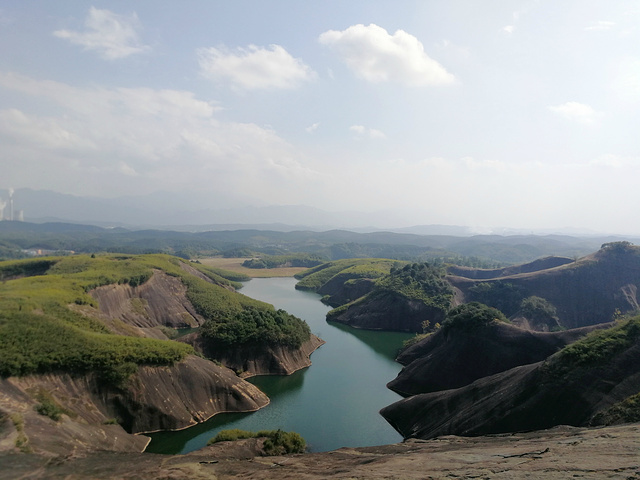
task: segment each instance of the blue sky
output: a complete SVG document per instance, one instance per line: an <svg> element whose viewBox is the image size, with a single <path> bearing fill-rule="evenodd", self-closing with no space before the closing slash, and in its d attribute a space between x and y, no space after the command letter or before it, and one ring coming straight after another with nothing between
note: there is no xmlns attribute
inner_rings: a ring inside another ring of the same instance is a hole
<svg viewBox="0 0 640 480"><path fill-rule="evenodd" d="M437 223L484 227L545 228L573 227L611 233L640 233L637 217L640 144L640 4L635 1L331 1L305 1L61 2L12 0L0 5L0 157L2 161L0 187L47 189L77 195L114 196L172 192L186 207L215 208L242 205L307 205L331 211L379 212L379 227Z"/></svg>

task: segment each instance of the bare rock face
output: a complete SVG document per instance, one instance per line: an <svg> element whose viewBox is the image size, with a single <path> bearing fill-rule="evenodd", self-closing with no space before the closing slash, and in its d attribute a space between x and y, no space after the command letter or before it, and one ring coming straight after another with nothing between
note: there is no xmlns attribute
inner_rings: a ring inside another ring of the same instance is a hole
<svg viewBox="0 0 640 480"><path fill-rule="evenodd" d="M498 373L518 366L541 361L595 329L612 326L608 324L558 332L545 333L528 331L502 322L496 322L481 328L468 331L453 327L447 330L441 329L404 351L398 356L397 361L405 366L395 379L387 384L388 388L404 396L462 387L480 378Z"/></svg>
<svg viewBox="0 0 640 480"><path fill-rule="evenodd" d="M180 339L194 346L195 349L207 357L213 359L238 372L244 377L259 375L289 375L295 371L311 366L310 355L325 342L315 335L311 334L310 339L302 344L300 348L294 348L287 346L271 346L265 345L257 346L251 345L236 347L231 350L215 350L208 346L206 339L197 333L193 333Z"/></svg>
<svg viewBox="0 0 640 480"><path fill-rule="evenodd" d="M423 331L422 322L427 320L434 325L444 320L444 312L440 309L429 306L419 300L410 300L394 292L386 292L364 302L353 304L345 311L332 315L328 315L327 320L346 324L353 327L363 329L396 331L417 333Z"/></svg>
<svg viewBox="0 0 640 480"><path fill-rule="evenodd" d="M268 397L255 386L237 377L231 370L196 356L189 356L186 360L171 367L141 367L138 373L123 392L104 392L105 399L128 431L135 433L162 430L172 430L181 429L204 421L218 413L255 411L269 403Z"/></svg>
<svg viewBox="0 0 640 480"><path fill-rule="evenodd" d="M483 277L478 271L461 268L451 269L447 280L456 288L456 303L462 303L475 300L472 290L479 282L509 284L521 291L522 297L537 296L543 298L555 307L560 325L569 329L609 322L618 311L623 313L636 311L640 305L638 290L640 286L640 247L624 244L627 242L615 242L611 244L605 244L600 251L570 263L555 262L559 264L550 268L540 269L510 267L497 276ZM540 266L546 266L549 262L543 262Z"/></svg>
<svg viewBox="0 0 640 480"><path fill-rule="evenodd" d="M335 308L341 305L348 303L361 297L371 292L375 285L375 280L367 278L352 279L347 282L341 275L337 275L319 289L317 293L326 297L323 301Z"/></svg>
<svg viewBox="0 0 640 480"><path fill-rule="evenodd" d="M597 414L624 400L640 391L640 336L636 336L630 345L621 344L615 354L588 365L575 367L563 358L561 352L542 362L516 367L501 373L486 377L460 388L416 395L397 402L381 410L381 414L405 437L428 439L443 435L479 435L544 429L559 425L588 426Z"/></svg>
<svg viewBox="0 0 640 480"><path fill-rule="evenodd" d="M96 452L87 455L60 457L53 460L33 454L15 455L0 454L0 479L33 478L149 479L168 478L179 480L249 479L254 480L304 480L349 479L386 480L391 479L414 480L450 478L509 480L564 480L571 478L590 480L627 480L639 478L640 424L593 429L562 427L542 431L484 437L467 437L447 436L428 441L412 440L399 444L360 448L344 448L336 451L277 457L261 457L253 444L245 442L225 442L185 455L170 456L151 454Z"/></svg>
<svg viewBox="0 0 640 480"><path fill-rule="evenodd" d="M6 429L0 429L0 445L7 449L15 449L60 455L77 451L109 450L118 451L142 451L148 443L148 438L129 434L166 429L181 429L206 420L218 413L233 411L254 411L268 404L269 400L264 393L251 384L237 377L232 371L196 356L191 356L171 367L141 367L124 388L109 387L102 384L93 375L75 376L64 374L50 374L15 378L0 379L0 410L4 415ZM60 407L63 413L58 421L39 414L34 409L42 400L43 395ZM3 430L6 442L2 443Z"/></svg>
<svg viewBox="0 0 640 480"><path fill-rule="evenodd" d="M156 270L151 278L143 284L132 288L129 284L100 286L89 293L98 301L100 312L110 318L116 318L131 326L145 328L160 326L166 326L174 328L197 327L203 324L205 320L201 315L197 314L193 306L186 296L186 287L179 278L171 276L161 271Z"/></svg>

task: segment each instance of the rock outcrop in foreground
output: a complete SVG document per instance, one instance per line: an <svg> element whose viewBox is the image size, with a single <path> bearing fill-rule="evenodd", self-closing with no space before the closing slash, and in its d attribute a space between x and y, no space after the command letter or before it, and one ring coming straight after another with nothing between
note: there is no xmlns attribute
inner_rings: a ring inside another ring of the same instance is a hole
<svg viewBox="0 0 640 480"><path fill-rule="evenodd" d="M331 452L275 457L256 457L256 446L253 441L218 444L186 455L174 456L102 452L79 456L70 455L51 458L30 454L26 455L0 455L0 479L31 478L153 479L194 480L269 479L284 480L364 479L371 480L394 479L409 480L451 478L509 480L533 479L564 480L568 478L626 480L640 479L640 424L592 429L560 427L545 431L484 437L465 438L449 436L427 441L413 440L400 444L361 448L345 448Z"/></svg>
<svg viewBox="0 0 640 480"><path fill-rule="evenodd" d="M7 448L18 446L23 450L49 455L61 455L84 450L143 451L149 441L148 437L129 435L133 433L181 429L206 420L216 414L231 411L255 411L269 403L268 397L255 386L239 378L230 370L196 356L191 356L171 367L142 366L124 388L106 387L92 375L74 376L67 374L52 374L0 379L0 419L4 419L4 427L0 429L0 451L3 437ZM61 418L56 421L35 411L35 407L43 401L43 396L63 410Z"/></svg>

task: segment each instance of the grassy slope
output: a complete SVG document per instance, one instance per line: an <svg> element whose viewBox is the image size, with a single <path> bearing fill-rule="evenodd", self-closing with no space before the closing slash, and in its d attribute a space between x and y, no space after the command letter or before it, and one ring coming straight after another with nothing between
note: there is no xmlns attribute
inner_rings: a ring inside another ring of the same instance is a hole
<svg viewBox="0 0 640 480"><path fill-rule="evenodd" d="M346 282L348 279L365 278L378 278L388 273L395 264L405 264L406 262L384 259L351 259L339 260L325 263L296 275L296 278L300 280L296 286L297 289L316 291L337 275L343 275Z"/></svg>
<svg viewBox="0 0 640 480"><path fill-rule="evenodd" d="M69 304L86 304L95 306L95 300L87 293L96 286L120 283L138 285L150 278L155 268L180 278L187 287L187 294L197 311L208 319L222 319L231 318L244 311L273 311L272 306L233 292L226 288L233 283L220 276L223 272L195 264L190 264L215 281L216 285L187 273L180 267L181 259L164 255L105 255L94 258L82 255L78 256L6 262L0 262L0 275L4 280L0 286L0 376L21 375L59 370L82 373L89 371L99 372L105 380L116 383L125 378L140 364L169 365L193 352L192 347L178 342L120 336L110 333L101 322L81 315L69 308Z"/></svg>

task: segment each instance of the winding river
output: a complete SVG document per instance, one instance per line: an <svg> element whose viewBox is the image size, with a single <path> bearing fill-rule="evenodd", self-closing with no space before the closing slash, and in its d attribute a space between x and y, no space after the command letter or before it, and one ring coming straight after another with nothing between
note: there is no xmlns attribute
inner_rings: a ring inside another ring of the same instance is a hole
<svg viewBox="0 0 640 480"><path fill-rule="evenodd" d="M402 343L412 334L358 330L338 324L330 324L324 319L329 308L322 304L317 294L295 290L296 278L280 278L256 278L246 283L241 292L246 295L272 304L307 321L312 332L328 342L311 355L312 366L288 376L262 376L249 379L270 397L272 403L257 412L220 414L201 424L176 432L161 432L149 435L153 439L146 451L160 453L186 453L202 447L221 430L235 428L253 431L279 429L298 432L306 439L309 451L326 451L344 447L369 446L399 442L403 439L378 413L379 409L401 398L384 386L395 377L402 367L393 360Z"/></svg>

